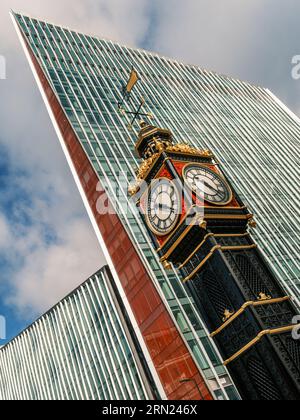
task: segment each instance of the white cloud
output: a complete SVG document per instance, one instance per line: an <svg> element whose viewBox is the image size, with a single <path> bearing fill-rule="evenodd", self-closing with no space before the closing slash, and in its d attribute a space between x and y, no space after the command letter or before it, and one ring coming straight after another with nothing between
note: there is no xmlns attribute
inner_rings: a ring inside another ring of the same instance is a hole
<svg viewBox="0 0 300 420"><path fill-rule="evenodd" d="M103 257L92 236L87 222L81 219L74 220L67 224L61 232L61 241L57 244L48 246L42 242L29 253L27 252L39 237L34 238L34 233L25 239L24 244L20 238L17 245L26 256L24 265L13 279L14 293L8 296L7 303L16 307L21 315L28 319L28 316L33 317L44 312L55 304L72 290L79 285L103 265Z"/></svg>
<svg viewBox="0 0 300 420"><path fill-rule="evenodd" d="M291 78L291 60L294 55L300 54L299 40L300 36L299 16L300 12L300 2L296 0L253 0L249 1L231 0L222 1L218 0L187 0L183 2L175 0L154 0L158 11L157 20L152 42L153 48L165 54L204 68L252 82L256 84L270 88L285 102L296 111L299 107L300 83Z"/></svg>
<svg viewBox="0 0 300 420"><path fill-rule="evenodd" d="M5 280L10 291L6 301L28 318L39 314L48 308L101 267L105 261L87 216L44 106L9 16L10 9L58 23L108 38L119 39L134 46L147 30L148 25L147 10L147 0L98 0L65 0L60 2L33 0L2 0L0 4L0 54L5 56L7 64L7 80L1 81L0 88L1 99L0 108L1 123L0 130L0 148L5 147L9 157L9 170L12 175L0 199L0 207L4 208L9 199L14 201L8 218L0 217L0 257L5 258L10 264L9 279L3 271L0 276L1 286ZM19 191L29 198L28 202L18 200ZM56 239L48 244L47 234ZM24 224L24 220L29 220L29 225ZM14 191L17 185L18 193Z"/></svg>
<svg viewBox="0 0 300 420"><path fill-rule="evenodd" d="M88 220L80 214L72 213L71 209L57 213L57 199L50 200L47 205L44 201L36 199L31 207L24 205L19 206L17 200L13 209L13 215L0 215L0 254L4 260L0 277L1 291L5 290L5 283L10 287L4 299L8 305L13 306L25 322L43 313L105 264L104 258ZM67 196L60 195L62 207L70 204L72 209L72 202L68 202ZM28 225L19 222L24 214L28 219ZM47 239L47 234L55 236Z"/></svg>

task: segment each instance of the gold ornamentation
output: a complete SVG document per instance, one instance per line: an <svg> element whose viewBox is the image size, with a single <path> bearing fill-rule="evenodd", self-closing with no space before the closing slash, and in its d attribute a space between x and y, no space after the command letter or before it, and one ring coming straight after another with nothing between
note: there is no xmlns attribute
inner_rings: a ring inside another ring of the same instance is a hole
<svg viewBox="0 0 300 420"><path fill-rule="evenodd" d="M166 150L167 152L172 153L172 152L179 153L183 153L187 154L196 155L207 158L212 158L214 157L213 153L209 150L201 150L194 148L187 144L176 144L178 145L173 145L168 147Z"/></svg>
<svg viewBox="0 0 300 420"><path fill-rule="evenodd" d="M160 153L164 152L166 149L166 148L163 142L158 139L155 138L154 140L157 151Z"/></svg>
<svg viewBox="0 0 300 420"><path fill-rule="evenodd" d="M231 318L234 314L234 312L230 312L230 310L226 309L224 313L223 321L224 323Z"/></svg>
<svg viewBox="0 0 300 420"><path fill-rule="evenodd" d="M265 301L272 300L272 297L269 295L264 294L266 293L260 293L258 299L258 301Z"/></svg>
<svg viewBox="0 0 300 420"><path fill-rule="evenodd" d="M180 236L177 240L164 256L161 259L161 261L164 261L170 257L174 251L183 240L194 227L197 226L198 219L200 218L200 214L196 214L193 218L193 219L189 224L186 229ZM160 251L169 241L174 235L179 228L183 226L189 216L189 212L187 214L183 220L181 221L179 225L174 232L170 235L162 246L156 251Z"/></svg>
<svg viewBox="0 0 300 420"><path fill-rule="evenodd" d="M206 242L208 238L213 237L214 237L214 234L212 233L210 233L206 235L203 240L192 253L178 268L179 270L183 268L195 255L202 247Z"/></svg>
<svg viewBox="0 0 300 420"><path fill-rule="evenodd" d="M194 278L195 276L202 268L214 254L217 251L222 249L223 248L219 245L215 245L217 246L213 247L209 254L205 257L196 269L187 277L183 280L183 283L186 283Z"/></svg>
<svg viewBox="0 0 300 420"><path fill-rule="evenodd" d="M269 336L282 334L293 331L295 327L295 325L290 325L292 326L287 326L280 328L276 329L272 329L261 331L256 338L251 341L239 351L236 353L230 358L224 362L224 366L226 366L235 360L262 340L263 337L270 335Z"/></svg>
<svg viewBox="0 0 300 420"><path fill-rule="evenodd" d="M230 325L239 317L245 312L248 307L257 307L276 304L276 303L280 303L291 300L291 296L284 296L286 297L279 298L263 301L249 301L244 304L234 315L219 328L214 332L210 335L212 339L213 338L220 333L226 328Z"/></svg>
<svg viewBox="0 0 300 420"><path fill-rule="evenodd" d="M249 250L256 249L257 247L257 245L255 244L251 245L247 245L235 246L222 246L222 251L232 251Z"/></svg>
<svg viewBox="0 0 300 420"><path fill-rule="evenodd" d="M229 219L244 220L248 220L253 216L251 215L238 215L232 214L228 215L218 214L208 214L204 216L206 217L204 218L209 219Z"/></svg>
<svg viewBox="0 0 300 420"><path fill-rule="evenodd" d="M128 192L131 197L137 194L140 189L141 184L141 180L140 182L139 180L135 182L129 186L128 191Z"/></svg>
<svg viewBox="0 0 300 420"><path fill-rule="evenodd" d="M183 280L183 284L193 279L195 276L202 268L214 254L217 251L234 251L247 250L251 250L257 248L257 245L253 244L255 245L232 246L224 246L218 245L214 246L210 252L193 272L187 277Z"/></svg>
<svg viewBox="0 0 300 420"><path fill-rule="evenodd" d="M207 229L207 222L205 220L201 220L199 226L201 228L205 230Z"/></svg>
<svg viewBox="0 0 300 420"><path fill-rule="evenodd" d="M249 226L254 229L257 228L257 222L252 218L251 218L248 223L249 223Z"/></svg>
<svg viewBox="0 0 300 420"><path fill-rule="evenodd" d="M157 154L154 154L142 163L139 168L137 172L137 176L138 180L143 180L151 167L155 161L160 155L160 153L155 153Z"/></svg>
<svg viewBox="0 0 300 420"><path fill-rule="evenodd" d="M167 271L172 270L172 266L170 262L166 261L164 261L163 264L164 269L167 270Z"/></svg>

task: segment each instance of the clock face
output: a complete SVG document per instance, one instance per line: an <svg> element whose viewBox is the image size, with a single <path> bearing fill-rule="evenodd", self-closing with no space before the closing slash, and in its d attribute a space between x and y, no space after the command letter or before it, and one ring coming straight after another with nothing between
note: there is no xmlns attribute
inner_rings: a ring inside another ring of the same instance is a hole
<svg viewBox="0 0 300 420"><path fill-rule="evenodd" d="M164 236L170 233L175 227L178 222L180 216L179 212L181 202L180 195L174 183L166 178L162 178L153 182L149 189L148 195L147 212L146 217L149 228L158 236Z"/></svg>
<svg viewBox="0 0 300 420"><path fill-rule="evenodd" d="M228 184L224 178L213 171L207 167L200 165L192 164L188 165L184 168L184 179L187 184L199 197L204 198L208 202L215 205L226 205L231 202L232 198L232 192Z"/></svg>

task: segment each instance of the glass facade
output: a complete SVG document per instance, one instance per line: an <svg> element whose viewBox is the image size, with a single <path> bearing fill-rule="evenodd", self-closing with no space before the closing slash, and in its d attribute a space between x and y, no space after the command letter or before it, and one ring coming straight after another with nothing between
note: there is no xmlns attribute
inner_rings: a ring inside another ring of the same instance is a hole
<svg viewBox="0 0 300 420"><path fill-rule="evenodd" d="M141 94L146 98L145 110L154 114L154 124L172 130L177 143L187 141L195 147L210 148L222 163L224 169L244 201L254 213L258 222L258 228L253 234L280 279L290 294L299 297L299 283L300 267L299 254L299 160L298 156L300 132L300 122L267 90L246 83L174 61L142 50L132 49L113 42L86 35L25 16L16 14L14 18L65 112L67 117L108 194L114 200L117 213L153 280L163 293L168 306L199 366L218 398L237 398L237 394L214 346L195 308L194 302L184 289L176 272L166 273L160 263L141 219L128 197L127 187L134 177L134 172L139 162L134 153L138 127L129 133L127 128L128 120L118 112L117 104L121 97L121 86L127 81L132 65L143 80L135 90L132 100L138 104Z"/></svg>
<svg viewBox="0 0 300 420"><path fill-rule="evenodd" d="M92 277L7 345L0 350L0 400L139 400L149 399L148 386L138 360L136 351L126 323L116 302L116 296L111 286L111 277L106 267Z"/></svg>

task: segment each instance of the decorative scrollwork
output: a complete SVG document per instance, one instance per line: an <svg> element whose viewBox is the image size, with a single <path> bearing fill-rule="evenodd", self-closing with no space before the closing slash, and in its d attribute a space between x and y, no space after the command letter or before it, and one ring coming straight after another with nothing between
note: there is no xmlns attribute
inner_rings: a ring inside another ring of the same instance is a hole
<svg viewBox="0 0 300 420"><path fill-rule="evenodd" d="M234 314L234 312L229 311L231 310L226 309L224 312L223 322L225 322L231 318Z"/></svg>
<svg viewBox="0 0 300 420"><path fill-rule="evenodd" d="M138 180L142 180L146 177L145 176L151 167L155 160L159 157L160 153L156 153L147 159L148 160L143 161L139 168L137 172L137 178Z"/></svg>
<svg viewBox="0 0 300 420"><path fill-rule="evenodd" d="M141 184L141 180L137 180L137 181L131 184L128 188L128 192L130 196L133 196L137 194L140 189Z"/></svg>
<svg viewBox="0 0 300 420"><path fill-rule="evenodd" d="M189 154L193 155L197 155L206 158L212 158L214 157L213 153L209 150L201 150L194 148L187 144L176 144L178 145L173 145L168 147L166 150L168 152L172 153L172 152Z"/></svg>
<svg viewBox="0 0 300 420"><path fill-rule="evenodd" d="M264 294L266 293L260 293L258 299L258 301L265 301L270 300L273 298L269 295Z"/></svg>

